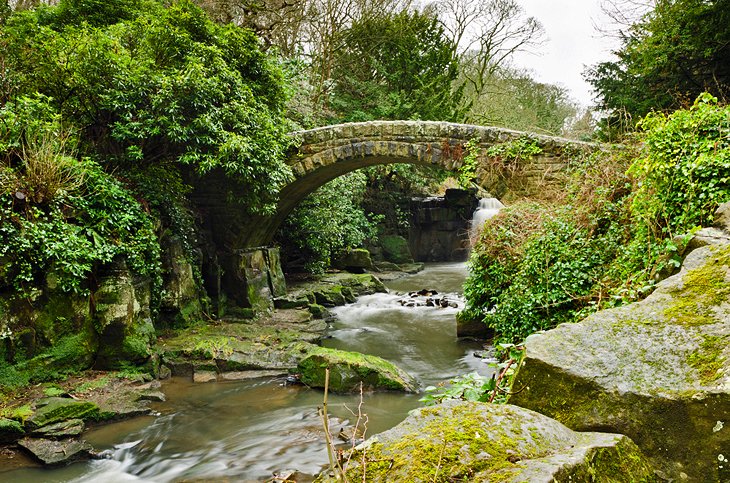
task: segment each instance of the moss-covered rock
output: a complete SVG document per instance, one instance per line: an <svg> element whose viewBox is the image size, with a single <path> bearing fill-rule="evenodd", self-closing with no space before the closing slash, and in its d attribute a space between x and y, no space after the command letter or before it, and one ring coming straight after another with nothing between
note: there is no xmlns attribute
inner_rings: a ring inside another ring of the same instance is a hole
<svg viewBox="0 0 730 483"><path fill-rule="evenodd" d="M519 392L511 398L511 402L543 413L576 430L604 430L628 435L668 478L689 478L696 481L730 481L730 471L723 462L730 445L730 347L730 245L702 247L688 256L680 273L661 282L653 294L643 301L623 307L599 312L576 324L564 324L547 332L530 336L526 342L526 357L514 383Z"/></svg>
<svg viewBox="0 0 730 483"><path fill-rule="evenodd" d="M375 436L356 448L346 468L348 481L388 482L398 481L419 482L444 482L458 481L481 482L561 482L576 481L649 482L656 481L652 469L634 443L623 435L599 433L577 433L557 422L535 412L509 405L498 405L458 401L449 401L437 406L416 410L402 423L390 430ZM318 481L335 481L323 475Z"/></svg>
<svg viewBox="0 0 730 483"><path fill-rule="evenodd" d="M119 369L143 363L151 356L151 348L155 340L155 331L151 321L150 306L151 294L149 280L141 277L134 277L128 269L125 262L119 260L99 282L99 287L94 294L95 306L94 323L99 336L100 343L95 366L101 369Z"/></svg>
<svg viewBox="0 0 730 483"><path fill-rule="evenodd" d="M364 271L373 269L373 264L369 250L362 248L357 248L349 250L335 261L333 264L334 267L346 270L353 273L364 273Z"/></svg>
<svg viewBox="0 0 730 483"><path fill-rule="evenodd" d="M10 419L4 418L0 418L0 443L9 443L15 441L23 436L25 432L20 422Z"/></svg>
<svg viewBox="0 0 730 483"><path fill-rule="evenodd" d="M390 236L384 236L380 237L380 243L382 247L385 260L391 262L398 264L409 263L413 263L414 260L410 250L408 242L404 237L392 235Z"/></svg>
<svg viewBox="0 0 730 483"><path fill-rule="evenodd" d="M333 392L343 393L359 391L361 382L365 390L396 390L410 392L415 392L419 385L414 378L391 363L379 357L357 353L325 348L317 348L312 351L298 364L297 369L301 377L301 382L309 386L323 388L325 384L326 367L330 369L329 389Z"/></svg>
<svg viewBox="0 0 730 483"><path fill-rule="evenodd" d="M92 402L67 398L53 397L40 400L36 402L36 408L34 413L26 422L26 426L32 429L36 429L45 426L73 419L79 419L84 420L97 418L99 414L99 407Z"/></svg>

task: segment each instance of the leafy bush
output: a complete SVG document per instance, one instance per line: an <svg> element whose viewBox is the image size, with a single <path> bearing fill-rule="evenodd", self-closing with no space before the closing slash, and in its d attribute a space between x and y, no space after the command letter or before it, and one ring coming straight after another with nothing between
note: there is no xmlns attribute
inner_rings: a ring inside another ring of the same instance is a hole
<svg viewBox="0 0 730 483"><path fill-rule="evenodd" d="M159 270L159 248L152 221L139 204L121 184L103 171L98 164L88 159L79 161L62 152L63 144L56 135L61 130L59 118L47 108L45 120L34 117L43 110L43 100L26 100L16 106L6 105L0 111L3 167L4 179L0 198L0 287L12 289L21 295L48 282L66 292L86 293L89 288L87 282L95 270L110 262L116 257L123 257L134 272L155 277ZM31 149L43 149L44 163L50 172L43 172L26 157ZM42 148L32 145L41 138L46 145ZM51 190L49 180L56 182L66 180Z"/></svg>
<svg viewBox="0 0 730 483"><path fill-rule="evenodd" d="M671 115L651 114L642 121L644 145L630 145L595 155L578 166L564 198L557 206L536 208L533 204L518 203L509 207L487 223L473 252L470 263L471 273L465 285L466 307L459 317L483 321L498 332L503 340L518 341L535 331L550 328L562 322L579 320L592 310L633 301L649 293L658 279L671 273L681 262L674 237L710 222L717 205L730 199L730 108L718 106L714 98L703 94L691 109L678 111Z"/></svg>
<svg viewBox="0 0 730 483"><path fill-rule="evenodd" d="M650 113L639 125L645 131L642 138L646 144L645 154L634 162L630 172L641 181L634 203L634 212L647 226L651 234L661 237L684 233L698 226L704 226L711 222L715 210L719 204L730 199L730 106L719 107L716 99L707 93L699 96L691 108L677 111L670 115Z"/></svg>
<svg viewBox="0 0 730 483"><path fill-rule="evenodd" d="M283 158L289 143L283 112L286 96L282 71L276 62L263 53L254 34L231 24L223 26L212 23L201 10L189 1L183 0L165 8L161 2L118 0L107 2L84 0L66 0L58 6L14 14L0 32L0 59L7 70L4 91L29 95L37 92L49 97L51 105L69 122L83 130L81 154L93 156L104 165L128 167L173 161L200 173L221 169L239 185L247 186L239 201L250 211L265 211L273 209L278 189L288 180L291 173Z"/></svg>
<svg viewBox="0 0 730 483"><path fill-rule="evenodd" d="M306 198L287 219L278 233L277 238L282 245L284 261L289 269L303 268L311 273L320 273L329 267L331 259L350 247L362 246L363 241L375 235L375 226L359 205L365 190L366 177L362 172L354 172L331 181Z"/></svg>

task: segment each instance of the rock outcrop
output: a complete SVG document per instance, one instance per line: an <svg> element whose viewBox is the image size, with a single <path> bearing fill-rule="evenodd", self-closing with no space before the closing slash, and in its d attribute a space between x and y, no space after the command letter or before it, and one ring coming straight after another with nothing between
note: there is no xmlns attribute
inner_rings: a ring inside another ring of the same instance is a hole
<svg viewBox="0 0 730 483"><path fill-rule="evenodd" d="M458 401L448 401L435 406L416 410L403 422L394 428L371 438L356 448L350 458L345 470L349 481L387 482L402 481L416 482L421 481L518 482L544 483L576 481L655 482L653 471L635 444L626 436L615 434L574 432L558 422L534 412L514 406ZM336 481L328 476L320 476L319 481Z"/></svg>
<svg viewBox="0 0 730 483"><path fill-rule="evenodd" d="M526 342L526 357L515 381L512 403L538 411L580 431L600 430L625 434L633 440L660 470L662 476L676 480L709 481L730 481L730 469L727 460L730 449L730 272L730 244L705 245L689 254L680 273L662 281L647 299L627 306L595 313L579 323L564 324L552 330L530 336Z"/></svg>

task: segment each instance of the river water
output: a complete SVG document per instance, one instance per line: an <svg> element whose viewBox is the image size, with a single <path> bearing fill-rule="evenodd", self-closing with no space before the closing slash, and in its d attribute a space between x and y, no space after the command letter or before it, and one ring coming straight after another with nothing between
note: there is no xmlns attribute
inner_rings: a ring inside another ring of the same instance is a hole
<svg viewBox="0 0 730 483"><path fill-rule="evenodd" d="M169 401L155 405L158 417L143 417L98 428L84 435L95 448L109 450L111 459L80 463L59 469L27 468L10 472L0 472L0 481L27 482L93 482L264 481L280 470L295 469L302 473L296 481L311 481L307 476L319 472L328 459L318 409L322 402L322 392L301 386L285 386L282 379L262 379L254 381L198 384L176 379L163 385ZM392 361L418 378L423 387L472 371L488 374L490 368L473 354L480 344L456 339L454 315L463 305L459 294L467 272L464 263L430 264L420 273L387 282L390 293L362 296L356 303L334 309L336 318L325 346L374 354ZM362 413L367 414L367 436L386 430L402 421L410 410L421 405L418 395L391 393L373 393L362 396ZM328 407L333 420L332 432L336 434L345 423L354 423L360 396L330 395ZM408 291L435 290L452 301L458 301L459 308L447 307L405 306L401 303L425 303L425 297L410 298Z"/></svg>

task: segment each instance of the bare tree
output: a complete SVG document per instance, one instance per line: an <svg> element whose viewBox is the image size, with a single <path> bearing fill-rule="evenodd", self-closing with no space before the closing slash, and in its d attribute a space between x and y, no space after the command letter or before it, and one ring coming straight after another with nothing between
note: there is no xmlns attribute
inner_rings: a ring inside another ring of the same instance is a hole
<svg viewBox="0 0 730 483"><path fill-rule="evenodd" d="M601 9L608 18L609 25L594 25L598 31L608 35L622 39L628 37L631 29L638 22L649 12L654 10L658 0L603 0L601 3Z"/></svg>
<svg viewBox="0 0 730 483"><path fill-rule="evenodd" d="M469 94L465 98L472 102L484 95L490 78L518 52L529 50L541 44L544 39L544 29L537 19L527 15L523 8L514 0L441 0L434 5L440 15L445 28L454 42L454 56L459 58L463 67L461 88L467 90Z"/></svg>

